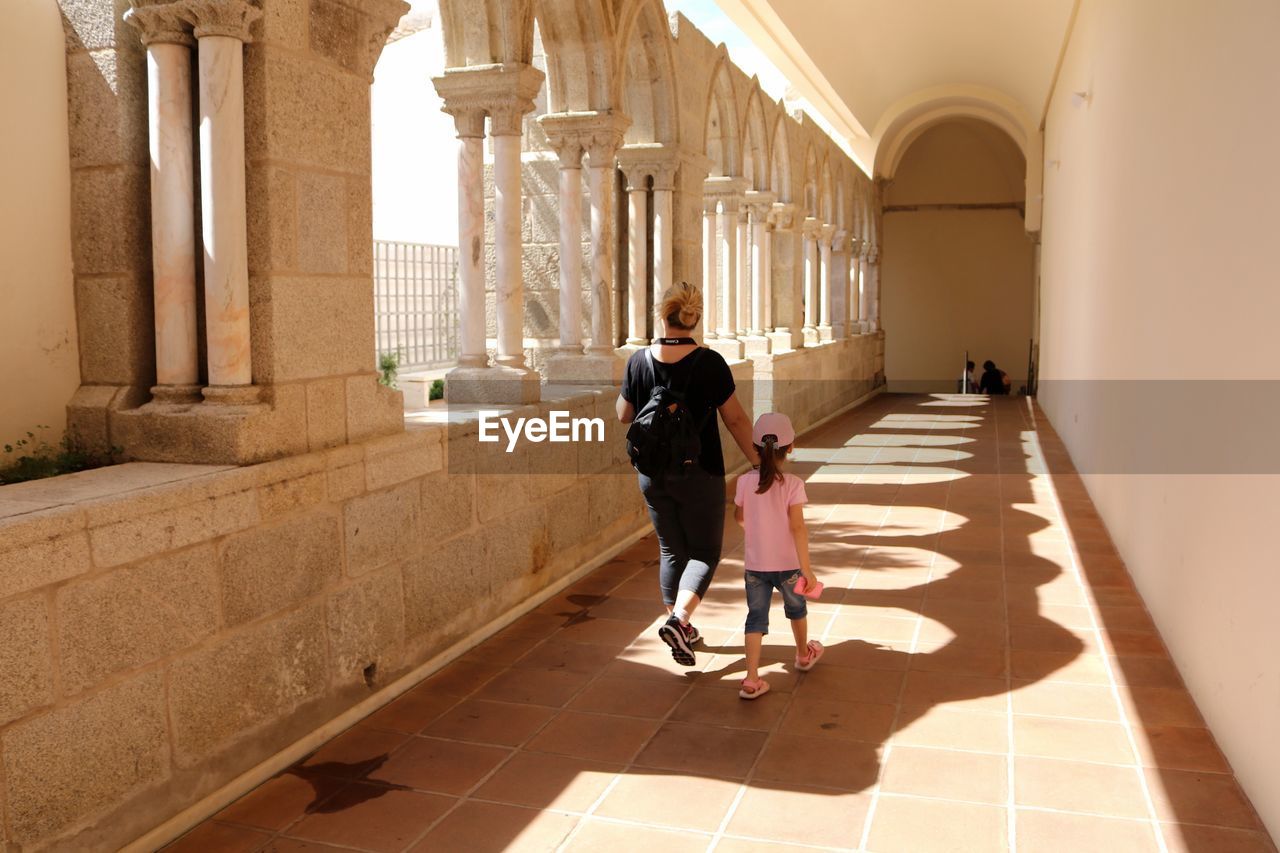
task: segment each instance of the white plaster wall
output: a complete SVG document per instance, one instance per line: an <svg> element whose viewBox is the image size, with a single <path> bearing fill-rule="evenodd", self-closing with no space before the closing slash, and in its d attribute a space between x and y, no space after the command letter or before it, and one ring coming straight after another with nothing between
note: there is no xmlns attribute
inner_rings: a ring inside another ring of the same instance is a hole
<svg viewBox="0 0 1280 853"><path fill-rule="evenodd" d="M962 370L965 350L979 366L989 358L1010 375L1015 393L1025 380L1029 338L1032 334L1032 276L1034 247L1025 232L1023 219L1016 209L887 211L884 213L881 314L885 330L885 368L890 391L954 391ZM975 119L946 121L925 132L909 148L885 195L885 206L1022 202L1024 195L1024 161L1016 144L998 128Z"/></svg>
<svg viewBox="0 0 1280 853"><path fill-rule="evenodd" d="M434 0L415 0L406 19L430 20L430 26L385 46L376 67L371 92L373 225L374 239L445 245L457 245L457 177L455 127L451 117L439 111L442 104L430 79L445 68L439 16Z"/></svg>
<svg viewBox="0 0 1280 853"><path fill-rule="evenodd" d="M1280 379L1280 300L1275 253L1280 174L1273 165L1280 134L1280 56L1273 41L1280 30L1280 6L1271 0L1236 0L1221 4L1160 0L1083 0L1047 117L1042 280L1042 405L1063 438L1207 721L1273 836L1280 837L1280 625L1275 612L1280 596L1274 533L1280 525L1280 476L1122 474L1097 460L1114 451L1120 459L1190 421L1185 455L1194 454L1192 439L1217 447L1232 446L1252 429L1263 448L1275 442L1275 404L1255 413L1266 387L1206 412L1202 394L1187 387L1169 414L1102 404L1104 386L1062 379ZM1088 100L1072 99L1072 92L1089 92Z"/></svg>
<svg viewBox="0 0 1280 853"><path fill-rule="evenodd" d="M47 440L55 444L65 426L65 406L80 382L70 246L70 184L64 35L57 5L51 0L30 0L6 6L4 26L0 28L0 366L0 444L12 442L40 423L52 427Z"/></svg>

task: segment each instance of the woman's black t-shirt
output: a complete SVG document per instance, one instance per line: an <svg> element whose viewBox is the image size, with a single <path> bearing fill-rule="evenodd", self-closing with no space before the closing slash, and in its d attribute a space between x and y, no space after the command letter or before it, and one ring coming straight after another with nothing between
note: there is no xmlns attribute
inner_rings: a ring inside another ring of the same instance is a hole
<svg viewBox="0 0 1280 853"><path fill-rule="evenodd" d="M633 353L626 366L621 395L639 411L649 401L653 387L660 386L686 392L688 409L697 417L706 419L701 432L700 467L710 474L724 476L725 470L717 418L714 412L734 394L735 385L729 366L719 353L704 348L694 364L694 358L698 350L692 351L675 363L665 363L647 357L644 349Z"/></svg>

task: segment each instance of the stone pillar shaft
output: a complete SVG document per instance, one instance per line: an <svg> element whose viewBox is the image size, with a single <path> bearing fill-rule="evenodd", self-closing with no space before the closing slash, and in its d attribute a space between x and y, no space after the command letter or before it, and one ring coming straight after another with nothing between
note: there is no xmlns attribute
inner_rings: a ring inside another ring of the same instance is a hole
<svg viewBox="0 0 1280 853"><path fill-rule="evenodd" d="M708 204L704 209L704 235L703 239L704 273L703 280L704 316L703 322L705 337L710 338L715 337L719 245L717 240L718 204Z"/></svg>
<svg viewBox="0 0 1280 853"><path fill-rule="evenodd" d="M647 291L647 189L641 184L628 187L628 236L629 270L628 302L629 316L627 344L639 346L648 344L646 317Z"/></svg>
<svg viewBox="0 0 1280 853"><path fill-rule="evenodd" d="M197 26L198 45L202 223L203 229L205 305L209 386L220 387L248 386L252 383L245 192L243 42L237 37L201 33ZM206 388L205 398L217 399L222 396Z"/></svg>
<svg viewBox="0 0 1280 853"><path fill-rule="evenodd" d="M521 137L515 134L502 134L493 137L495 202L495 226L497 351L495 361L498 365L519 368L524 367L523 338L523 285L521 227L522 215L521 180Z"/></svg>
<svg viewBox="0 0 1280 853"><path fill-rule="evenodd" d="M832 302L834 295L834 277L832 243L830 234L823 233L818 240L818 246L820 257L820 274L821 278L818 291L819 303L819 310L818 323L820 328L826 330L828 335L832 325Z"/></svg>
<svg viewBox="0 0 1280 853"><path fill-rule="evenodd" d="M463 118L459 116L458 157L458 191L459 287L458 302L460 315L458 363L460 367L486 367L488 363L485 329L484 235L483 148L483 114L470 116L472 128L465 130Z"/></svg>
<svg viewBox="0 0 1280 853"><path fill-rule="evenodd" d="M725 202L721 202L718 211L721 241L721 258L723 275L721 279L720 308L718 316L718 338L734 338L736 333L734 326L738 274L737 267L737 211L730 208Z"/></svg>
<svg viewBox="0 0 1280 853"><path fill-rule="evenodd" d="M673 282L674 259L673 253L675 222L674 224L673 188L656 186L653 190L654 217L653 234L654 257L655 305Z"/></svg>
<svg viewBox="0 0 1280 853"><path fill-rule="evenodd" d="M579 355L582 351L581 332L581 250L582 212L581 149L575 149L562 153L559 180L559 307L560 311L559 324L560 347L563 352Z"/></svg>
<svg viewBox="0 0 1280 853"><path fill-rule="evenodd" d="M751 215L752 245L752 278L751 313L749 335L762 335L768 327L767 304L770 298L770 271L769 244L771 237L764 216L754 210Z"/></svg>
<svg viewBox="0 0 1280 853"><path fill-rule="evenodd" d="M750 273L750 241L749 210L744 207L739 213L737 224L737 235L736 264L737 280L735 286L737 297L733 318L733 328L738 335L744 335L750 325L751 283L748 277Z"/></svg>
<svg viewBox="0 0 1280 853"><path fill-rule="evenodd" d="M816 329L818 293L818 279L819 275L817 242L815 234L810 231L806 231L803 236L804 242L804 286L805 290L804 311L804 329Z"/></svg>
<svg viewBox="0 0 1280 853"><path fill-rule="evenodd" d="M613 314L612 305L614 272L613 265L613 170L611 154L602 166L593 154L588 171L589 196L591 212L592 340L590 351L602 355L613 353Z"/></svg>
<svg viewBox="0 0 1280 853"><path fill-rule="evenodd" d="M154 42L147 45L148 73L148 105L151 193L151 215L157 385L153 393L160 400L166 396L188 399L195 398L199 379L195 266L194 174L190 60L190 48L185 44Z"/></svg>

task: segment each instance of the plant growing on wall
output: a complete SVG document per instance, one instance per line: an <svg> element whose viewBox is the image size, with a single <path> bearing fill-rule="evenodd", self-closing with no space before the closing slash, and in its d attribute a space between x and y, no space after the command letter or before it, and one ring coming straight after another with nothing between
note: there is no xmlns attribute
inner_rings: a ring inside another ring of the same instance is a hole
<svg viewBox="0 0 1280 853"><path fill-rule="evenodd" d="M116 456L123 452L118 448L113 448L106 455L97 454L87 449L69 432L63 435L56 445L50 444L42 434L52 428L47 425L37 425L34 429L43 433L38 436L36 432L27 431L24 437L3 445L4 456L0 463L0 484L9 484L45 478L114 464Z"/></svg>
<svg viewBox="0 0 1280 853"><path fill-rule="evenodd" d="M380 353L378 363L379 383L387 387L394 389L398 387L396 381L402 353L398 350Z"/></svg>

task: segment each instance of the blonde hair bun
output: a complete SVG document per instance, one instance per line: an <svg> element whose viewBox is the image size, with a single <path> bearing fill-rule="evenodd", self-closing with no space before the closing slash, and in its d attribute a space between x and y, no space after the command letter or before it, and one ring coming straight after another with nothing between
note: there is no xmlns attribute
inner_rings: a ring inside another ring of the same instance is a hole
<svg viewBox="0 0 1280 853"><path fill-rule="evenodd" d="M663 295L657 308L656 315L670 326L688 330L695 328L702 318L703 310L703 301L701 292L688 282L681 281L671 286Z"/></svg>

